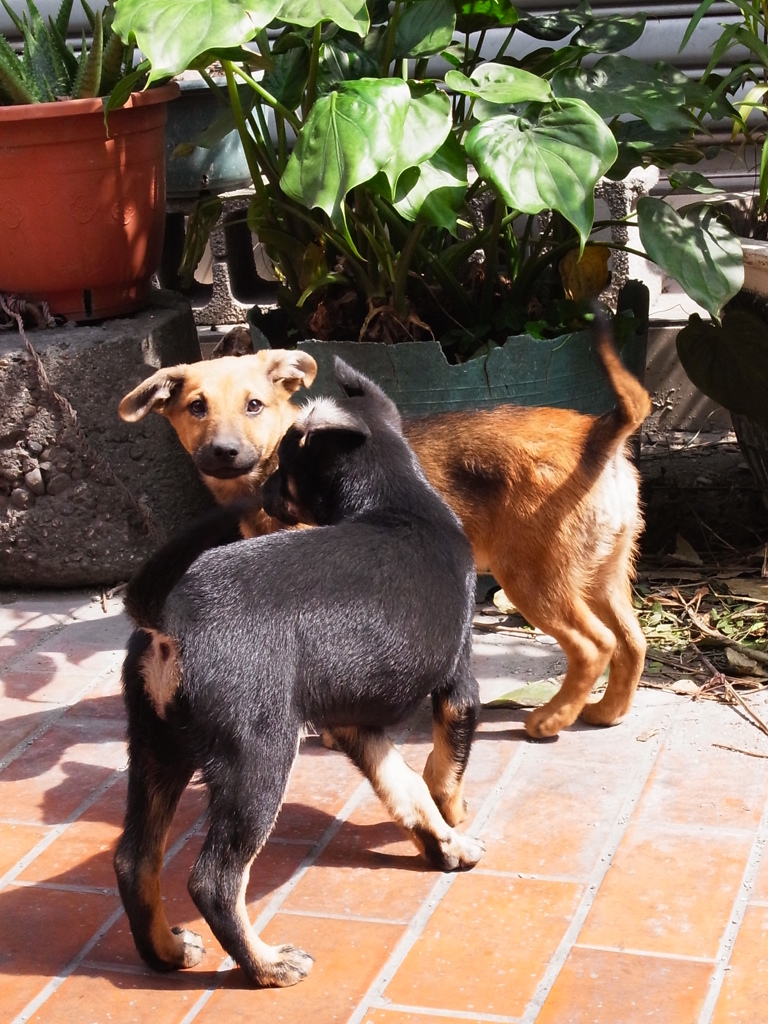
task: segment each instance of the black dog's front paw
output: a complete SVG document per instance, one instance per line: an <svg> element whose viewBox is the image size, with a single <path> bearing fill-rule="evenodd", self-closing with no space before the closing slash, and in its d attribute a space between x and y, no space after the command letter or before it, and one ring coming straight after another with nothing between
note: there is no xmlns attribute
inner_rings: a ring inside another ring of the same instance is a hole
<svg viewBox="0 0 768 1024"><path fill-rule="evenodd" d="M475 865L481 858L486 850L482 841L474 837L461 834L451 830L450 836L442 840L430 833L414 831L414 837L432 866L442 871L450 871L468 869Z"/></svg>
<svg viewBox="0 0 768 1024"><path fill-rule="evenodd" d="M171 928L171 932L180 940L178 948L179 961L172 966L183 968L187 968L195 966L200 962L205 954L205 950L200 935L191 931L177 926Z"/></svg>
<svg viewBox="0 0 768 1024"><path fill-rule="evenodd" d="M271 957L269 961L260 964L256 980L259 985L265 987L290 987L305 979L311 970L314 960L308 953L290 944L270 948Z"/></svg>

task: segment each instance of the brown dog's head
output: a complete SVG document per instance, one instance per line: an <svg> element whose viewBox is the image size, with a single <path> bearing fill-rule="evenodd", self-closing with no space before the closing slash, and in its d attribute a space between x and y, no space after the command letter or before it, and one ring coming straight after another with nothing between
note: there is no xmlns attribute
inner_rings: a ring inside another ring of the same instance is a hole
<svg viewBox="0 0 768 1024"><path fill-rule="evenodd" d="M220 504L254 494L274 466L277 446L299 411L289 399L302 386L309 387L315 379L317 367L313 358L301 351L263 350L250 355L226 357L160 369L122 399L118 411L123 421L136 422L153 409L169 420L186 450L190 453L206 485Z"/></svg>

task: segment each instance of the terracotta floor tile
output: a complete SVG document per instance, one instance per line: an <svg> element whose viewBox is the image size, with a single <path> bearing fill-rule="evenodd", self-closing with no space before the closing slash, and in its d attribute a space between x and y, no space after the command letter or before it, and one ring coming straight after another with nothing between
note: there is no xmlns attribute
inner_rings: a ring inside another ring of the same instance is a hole
<svg viewBox="0 0 768 1024"><path fill-rule="evenodd" d="M750 758L749 771L745 771L745 757L737 752L709 746L706 758L702 758L702 744L688 734L680 732L672 735L661 754L647 785L637 812L637 820L658 824L668 823L729 828L750 828L758 825L768 794L768 762Z"/></svg>
<svg viewBox="0 0 768 1024"><path fill-rule="evenodd" d="M742 925L735 943L712 1020L712 1024L764 1024L766 1017L766 996L768 992L768 906L748 906Z"/></svg>
<svg viewBox="0 0 768 1024"><path fill-rule="evenodd" d="M768 846L763 848L762 857L753 887L750 893L750 899L768 902Z"/></svg>
<svg viewBox="0 0 768 1024"><path fill-rule="evenodd" d="M628 830L601 885L578 940L579 944L679 955L714 958L740 885L752 842L750 833L668 830L644 825L634 825Z"/></svg>
<svg viewBox="0 0 768 1024"><path fill-rule="evenodd" d="M656 735L658 730L664 728L670 710L683 703L687 698L655 691L649 703L646 693L639 694L631 714L619 724L610 728L592 727L578 721L552 739L542 740L527 740L531 756L552 765L561 758L571 763L586 762L602 764L612 772L623 773L636 767L648 759L648 740ZM512 716L513 712L489 710L484 714L502 717L506 715Z"/></svg>
<svg viewBox="0 0 768 1024"><path fill-rule="evenodd" d="M429 1015L416 1013L409 1011L404 1011L376 1008L367 1011L363 1019L363 1024L482 1024L480 1018L468 1017L464 1016L460 1018L443 1015L437 1015L430 1013Z"/></svg>
<svg viewBox="0 0 768 1024"><path fill-rule="evenodd" d="M55 704L33 704L24 700L0 696L0 758L5 757L19 745L39 730L60 717L60 708Z"/></svg>
<svg viewBox="0 0 768 1024"><path fill-rule="evenodd" d="M481 862L481 868L544 875L563 875L586 880L594 866L626 796L626 780L618 773L607 774L602 765L587 762L573 763L561 760L548 764L538 759L527 758L520 765L516 776L508 786L482 833L489 849Z"/></svg>
<svg viewBox="0 0 768 1024"><path fill-rule="evenodd" d="M29 1020L41 1024L81 1024L81 1022L102 1021L114 1024L179 1024L195 1004L205 987L199 975L188 972L142 975L100 972L84 967L73 973Z"/></svg>
<svg viewBox="0 0 768 1024"><path fill-rule="evenodd" d="M345 755L338 751L329 751L322 746L319 738L313 736L302 741L298 758L294 765L285 799L274 829L273 836L314 841L320 837L333 821L334 817L364 781L362 776Z"/></svg>
<svg viewBox="0 0 768 1024"><path fill-rule="evenodd" d="M281 1024L344 1024L360 1000L383 967L403 932L400 926L312 918L278 914L262 933L262 938L271 944L291 943L309 952L316 959L308 978L294 987L281 990L254 990L242 987L240 971L232 971L222 991L216 992L195 1020L195 1024L213 1024L260 1021Z"/></svg>
<svg viewBox="0 0 768 1024"><path fill-rule="evenodd" d="M72 650L59 650L61 642L57 637L44 643L15 661L12 668L3 673L7 686L24 687L24 675L38 676L45 674L51 681L55 680L62 688L67 682L74 688L79 681L81 690L94 677L110 670L118 670L122 663L123 655L121 650L105 649L91 645L78 645Z"/></svg>
<svg viewBox="0 0 768 1024"><path fill-rule="evenodd" d="M576 884L480 875L472 872L459 876L433 914L423 932L385 990L384 997L397 1004L436 1009L448 1014L453 1011L511 1016L520 1016L533 994L574 913L583 890Z"/></svg>
<svg viewBox="0 0 768 1024"><path fill-rule="evenodd" d="M50 829L45 827L7 824L0 822L0 877L4 876L23 857L33 849L39 841L49 834Z"/></svg>
<svg viewBox="0 0 768 1024"><path fill-rule="evenodd" d="M657 1024L697 1024L713 968L709 964L648 956L639 956L578 948L574 947L536 1019L537 1024L644 1024L647 1020Z"/></svg>
<svg viewBox="0 0 768 1024"><path fill-rule="evenodd" d="M326 849L309 869L287 900L285 909L316 913L342 914L351 917L368 917L391 921L408 922L440 876L427 865L403 830L388 818L386 810L372 793L341 827Z"/></svg>
<svg viewBox="0 0 768 1024"><path fill-rule="evenodd" d="M85 798L117 768L125 763L126 753L122 725L95 721L59 720L0 773L0 819L53 824L63 822L82 803Z"/></svg>
<svg viewBox="0 0 768 1024"><path fill-rule="evenodd" d="M76 705L66 712L67 717L82 717L112 718L121 722L126 723L126 716L121 687L121 675L119 670L115 669L104 676L92 687L88 691L86 695L78 701Z"/></svg>
<svg viewBox="0 0 768 1024"><path fill-rule="evenodd" d="M117 826L103 823L78 821L72 824L43 851L18 877L19 882L31 882L42 881L49 884L70 885L116 889L116 883L112 862L113 853L120 830Z"/></svg>
<svg viewBox="0 0 768 1024"><path fill-rule="evenodd" d="M119 901L113 896L63 892L12 885L0 892L0 949L3 953L0 963L0 1003L4 1019L10 1020L54 977L66 966L118 906Z"/></svg>

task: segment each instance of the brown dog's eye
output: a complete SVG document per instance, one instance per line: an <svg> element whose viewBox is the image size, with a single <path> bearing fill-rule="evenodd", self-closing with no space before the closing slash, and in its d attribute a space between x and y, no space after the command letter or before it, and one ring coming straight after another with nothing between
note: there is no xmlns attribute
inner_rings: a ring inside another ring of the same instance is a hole
<svg viewBox="0 0 768 1024"><path fill-rule="evenodd" d="M207 403L202 399L196 399L188 404L188 410L191 415L196 418L203 418L207 412Z"/></svg>
<svg viewBox="0 0 768 1024"><path fill-rule="evenodd" d="M250 399L247 403L246 409L247 413L251 415L255 415L261 412L263 408L263 404L260 400L253 398L255 399Z"/></svg>

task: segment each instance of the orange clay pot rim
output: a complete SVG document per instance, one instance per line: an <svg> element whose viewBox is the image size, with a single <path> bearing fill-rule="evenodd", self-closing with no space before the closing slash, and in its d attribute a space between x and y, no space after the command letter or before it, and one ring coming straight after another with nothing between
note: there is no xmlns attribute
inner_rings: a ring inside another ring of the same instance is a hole
<svg viewBox="0 0 768 1024"><path fill-rule="evenodd" d="M103 115L107 97L97 97L80 99L67 99L54 102L23 104L0 105L0 122L57 118L97 113ZM177 97L180 92L180 85L176 81L142 91L132 93L124 106L115 109L112 113L117 113L121 110L152 105L169 101Z"/></svg>

